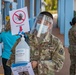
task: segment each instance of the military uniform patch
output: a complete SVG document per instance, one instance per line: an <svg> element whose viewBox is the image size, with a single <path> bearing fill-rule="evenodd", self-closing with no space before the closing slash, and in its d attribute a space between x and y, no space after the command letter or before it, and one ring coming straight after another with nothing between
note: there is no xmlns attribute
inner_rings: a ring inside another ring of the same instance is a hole
<svg viewBox="0 0 76 75"><path fill-rule="evenodd" d="M59 51L59 54L63 55L63 50L62 47Z"/></svg>

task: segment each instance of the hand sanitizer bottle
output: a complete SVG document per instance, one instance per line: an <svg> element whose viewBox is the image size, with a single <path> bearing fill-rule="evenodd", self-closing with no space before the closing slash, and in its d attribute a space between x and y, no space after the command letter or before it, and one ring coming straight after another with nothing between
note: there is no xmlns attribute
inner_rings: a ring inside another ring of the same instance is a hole
<svg viewBox="0 0 76 75"><path fill-rule="evenodd" d="M22 35L21 40L17 46L16 45L15 54L15 63L26 63L30 62L30 48L28 44L27 44L25 40L24 35Z"/></svg>

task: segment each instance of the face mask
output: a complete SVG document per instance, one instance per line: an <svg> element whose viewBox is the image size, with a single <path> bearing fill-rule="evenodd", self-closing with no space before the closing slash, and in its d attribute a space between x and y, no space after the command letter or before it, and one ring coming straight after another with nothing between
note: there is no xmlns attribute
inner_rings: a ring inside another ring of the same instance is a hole
<svg viewBox="0 0 76 75"><path fill-rule="evenodd" d="M43 27L41 33L43 33L43 34L47 32L48 26L43 25Z"/></svg>
<svg viewBox="0 0 76 75"><path fill-rule="evenodd" d="M41 24L37 23L36 30L38 31L40 27L40 25Z"/></svg>
<svg viewBox="0 0 76 75"><path fill-rule="evenodd" d="M43 34L47 32L48 26L44 25L43 25L41 33ZM37 29L38 32L40 27L40 26L41 25L37 23L36 29Z"/></svg>

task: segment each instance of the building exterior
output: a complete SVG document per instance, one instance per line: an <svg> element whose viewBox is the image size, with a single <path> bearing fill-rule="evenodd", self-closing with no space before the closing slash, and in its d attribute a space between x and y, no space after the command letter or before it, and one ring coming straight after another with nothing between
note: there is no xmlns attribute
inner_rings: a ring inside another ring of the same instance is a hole
<svg viewBox="0 0 76 75"><path fill-rule="evenodd" d="M21 8L27 6L28 8L29 18L30 26L31 28L33 24L36 16L38 15L41 10L41 0L0 0L0 14L3 16L1 20L2 20L2 22L1 26L3 23L6 24L6 18L5 20L6 16L10 15L9 14L9 10L13 10L19 8ZM74 10L76 10L76 4L75 6L76 0L58 0L58 26L60 29L60 34L64 34L64 46L68 47L69 43L68 42L68 32L71 27L69 23L74 15ZM2 8L2 4L3 6L2 1L4 1L4 8ZM4 19L4 23L3 21Z"/></svg>

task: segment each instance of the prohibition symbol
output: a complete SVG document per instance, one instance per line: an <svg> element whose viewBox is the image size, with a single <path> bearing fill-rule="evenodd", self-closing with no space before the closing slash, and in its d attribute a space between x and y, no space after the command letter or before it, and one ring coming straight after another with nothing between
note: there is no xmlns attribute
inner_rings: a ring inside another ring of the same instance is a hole
<svg viewBox="0 0 76 75"><path fill-rule="evenodd" d="M12 18L14 22L14 23L18 24L22 24L25 20L26 19L26 15L24 11L20 10L16 11L13 15Z"/></svg>

